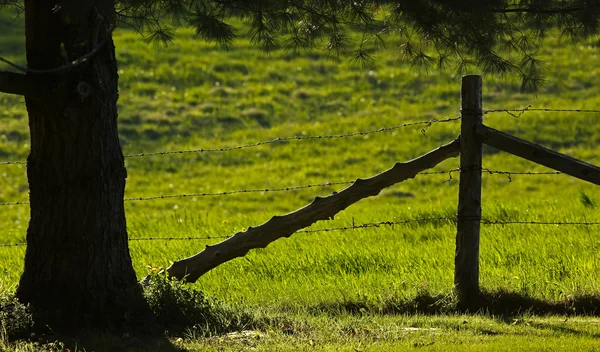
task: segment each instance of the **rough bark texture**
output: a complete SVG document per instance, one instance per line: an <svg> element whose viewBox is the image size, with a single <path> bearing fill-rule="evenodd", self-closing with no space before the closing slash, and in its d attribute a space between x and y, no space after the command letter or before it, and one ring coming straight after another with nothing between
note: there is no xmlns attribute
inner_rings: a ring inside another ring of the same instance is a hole
<svg viewBox="0 0 600 352"><path fill-rule="evenodd" d="M334 215L360 200L367 197L376 195L385 188L413 177L419 172L433 167L442 161L459 154L460 147L458 139L422 156L405 163L397 163L390 169L368 179L359 179L346 189L326 197L317 197L308 205L294 212L281 216L274 216L267 222L254 228L250 227L244 232L239 232L223 242L210 246L206 246L205 250L191 257L176 262L166 270L171 277L190 282L194 282L205 273L223 263L235 258L246 255L250 249L263 248L272 242L283 237L288 237L298 230L307 227L320 220L333 219Z"/></svg>
<svg viewBox="0 0 600 352"><path fill-rule="evenodd" d="M27 246L24 271L17 290L17 296L23 302L31 305L37 322L59 331L72 331L81 328L102 328L119 326L137 314L133 309L144 309L136 304L141 301L142 295L133 269L128 247L123 201L126 173L123 156L117 132L117 71L114 45L109 37L107 45L90 60L75 68L53 74L54 87L41 94L26 96L32 147L26 164L30 190L31 217L27 233ZM112 0L103 0L90 7L86 2L26 0L25 7L27 58L29 69L48 69L64 65L91 51L104 38L111 35L106 19L114 9Z"/></svg>

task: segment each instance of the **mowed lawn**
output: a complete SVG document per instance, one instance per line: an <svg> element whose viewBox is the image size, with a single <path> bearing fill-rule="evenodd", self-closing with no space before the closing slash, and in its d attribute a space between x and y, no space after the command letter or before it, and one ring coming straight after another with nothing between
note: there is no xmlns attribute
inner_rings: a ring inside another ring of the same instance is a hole
<svg viewBox="0 0 600 352"><path fill-rule="evenodd" d="M375 67L360 68L313 49L302 53L278 52L266 56L253 47L242 29L236 46L227 51L194 39L192 30L178 29L175 44L165 48L149 45L134 32L119 28L115 33L120 75L120 133L128 169L126 198L195 194L183 197L126 202L131 254L140 279L152 268L164 267L236 232L308 204L314 197L342 189L344 185L270 191L274 189L349 181L376 174L401 161L407 161L456 138L460 129L460 121L404 126L400 125L457 117L460 109L460 75L450 70L419 72L396 59L391 41L387 51L377 53ZM481 225L481 284L488 294L489 309L465 315L454 310L453 279L455 223L447 219L368 228L300 233L218 267L191 286L236 309L248 311L270 322L260 329L218 336L187 334L171 337L167 344L194 350L292 350L371 351L404 350L598 350L599 312L594 304L600 301L599 225ZM501 222L600 222L598 211L600 192L596 186L561 174L517 174L553 171L487 147L484 152L484 168L504 173L483 174L483 218ZM587 44L572 46L550 39L541 50L547 60L547 86L536 94L520 94L518 81L484 76L484 109L543 108L566 109L599 109L598 49ZM432 170L441 173L420 175L350 207L330 221L316 223L311 230L423 218L452 218L457 208L458 172L440 172L458 168L458 159L450 159ZM485 114L484 124L596 164L600 137L599 113L529 111L517 117L501 112ZM0 161L25 161L29 146L27 116L23 98L0 93ZM0 243L24 243L29 213L27 205L0 205ZM24 164L0 165L0 202L24 202L29 198ZM12 294L19 280L25 246L0 246L0 294ZM20 22L3 15L0 22L0 55L24 65L24 37ZM97 337L85 350L115 349L162 350L161 345L140 347L125 338ZM288 137L296 139L253 146L247 145ZM238 190L260 190L216 196L205 195ZM350 135L339 138L305 139L311 136ZM26 343L9 348L34 349Z"/></svg>

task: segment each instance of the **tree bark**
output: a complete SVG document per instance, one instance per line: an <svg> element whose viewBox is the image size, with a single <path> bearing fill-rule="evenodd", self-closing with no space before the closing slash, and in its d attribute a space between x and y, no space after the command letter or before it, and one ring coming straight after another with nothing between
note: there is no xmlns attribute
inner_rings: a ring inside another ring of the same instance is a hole
<svg viewBox="0 0 600 352"><path fill-rule="evenodd" d="M34 69L51 69L73 61L89 52L103 40L109 43L92 58L76 67L53 74L54 87L44 93L26 96L32 146L27 161L27 172L30 189L31 218L27 232L27 246L24 269L17 291L17 297L24 303L30 304L37 324L59 331L76 331L81 328L97 328L118 327L145 310L140 287L137 283L129 252L123 201L126 173L123 156L117 132L117 70L115 52L108 21L114 8L113 0L100 0L90 7L88 2L25 0L26 39L28 67Z"/></svg>
<svg viewBox="0 0 600 352"><path fill-rule="evenodd" d="M367 179L358 179L350 186L345 189L325 197L317 197L308 205L291 213L281 216L274 216L267 222L256 227L249 227L246 231L237 233L226 240L214 245L207 245L204 251L185 259L177 261L166 270L170 277L189 282L194 282L205 273L221 264L238 257L244 256L252 249L265 247L277 239L290 236L298 230L307 227L320 220L332 219L339 212L358 201L367 197L376 195L385 188L413 177L420 172L433 167L446 159L458 156L460 149L459 138L452 142L438 148L420 157L404 163L397 163L391 168L379 174ZM151 277L147 277L143 282L148 282Z"/></svg>

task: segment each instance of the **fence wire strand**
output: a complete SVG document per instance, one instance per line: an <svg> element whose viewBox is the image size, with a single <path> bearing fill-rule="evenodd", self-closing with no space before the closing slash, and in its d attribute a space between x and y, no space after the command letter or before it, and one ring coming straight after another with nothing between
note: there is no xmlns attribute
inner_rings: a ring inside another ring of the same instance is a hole
<svg viewBox="0 0 600 352"><path fill-rule="evenodd" d="M266 145L293 141L314 140L337 139L360 136L391 131L406 127L423 125L421 132L425 133L429 127L436 123L444 123L456 121L461 119L461 116L451 118L439 119L434 118L430 120L407 123L372 130L355 132L335 135L296 136L286 137L280 137L270 140L228 147L216 148L202 148L182 150L165 151L142 153L126 154L124 158L133 158L153 156L181 154L198 153L208 153L232 151L246 149ZM1 161L0 165L19 165L26 164L26 161Z"/></svg>
<svg viewBox="0 0 600 352"><path fill-rule="evenodd" d="M294 141L317 139L323 140L326 139L335 139L359 136L390 131L411 126L424 125L420 132L425 133L432 124L439 123L443 123L456 121L461 119L461 116L451 118L439 119L434 118L430 120L407 123L371 130L335 135L300 136L284 137L280 137L270 140L228 147L216 148L202 148L182 150L141 153L126 154L124 158L133 158L153 156L196 153L224 152L245 149L271 144ZM520 109L488 109L482 110L483 114L502 112L507 113L514 117L519 117L529 111L554 112L591 113L600 113L600 110L590 109L565 109L543 108L533 108L532 104ZM26 161L0 161L0 165L25 165Z"/></svg>
<svg viewBox="0 0 600 352"><path fill-rule="evenodd" d="M342 185L351 185L356 181L340 181L338 182L328 182L317 184L310 184L297 186L273 188L255 189L244 189L228 191L208 193L189 193L170 195L159 195L143 197L130 197L124 198L124 201L130 202L133 201L144 201L166 199L203 197L224 196L236 194L251 193L263 193L278 192L295 191L304 189ZM512 175L519 175L536 176L539 175L559 175L564 174L557 171L539 172L517 171L511 171L493 170L485 168L478 168L476 169L491 175L504 175L508 176L509 181L512 181ZM426 171L418 173L418 175L448 175L448 180L443 182L454 181L453 174L461 172L460 168L435 171ZM23 205L31 204L27 201L16 201L14 202L1 202L0 206Z"/></svg>
<svg viewBox="0 0 600 352"><path fill-rule="evenodd" d="M160 195L144 197L132 197L124 198L124 201L143 201L163 199L199 197L223 196L244 193L260 193L279 192L294 191L303 189L341 185L351 185L356 181L340 181L338 182L329 182L317 184L312 184L296 186L275 188L255 189L246 189L209 193L193 193L169 195ZM435 175L458 171L460 169L451 169L453 170L429 171L419 173L419 175ZM25 201L20 201L16 202L8 202L0 203L0 206L19 205L26 205L31 203Z"/></svg>
<svg viewBox="0 0 600 352"><path fill-rule="evenodd" d="M549 112L559 112L582 113L600 113L600 110L592 109L565 109L543 108L533 108L531 104L525 107L520 109L491 109L483 110L482 112L484 115L490 113L503 112L508 114L516 118L520 117L526 112L530 111Z"/></svg>
<svg viewBox="0 0 600 352"><path fill-rule="evenodd" d="M390 131L405 127L421 125L426 126L420 131L425 133L430 126L435 123L442 123L460 120L460 116L452 118L448 118L439 120L435 118L427 121L423 121L401 124L393 126L380 128L373 130L363 131L334 135L299 136L285 137L280 137L270 140L252 143L229 147L206 149L202 148L186 150L181 150L157 152L131 154L125 155L126 158L145 157L149 156L177 154L196 153L222 152L245 149L265 145L291 141L308 140L338 139L365 135Z"/></svg>
<svg viewBox="0 0 600 352"><path fill-rule="evenodd" d="M356 230L370 228L377 228L385 226L392 227L398 225L405 225L413 223L434 222L446 221L454 224L461 219L454 217L424 217L419 218L400 220L375 222L359 224L352 224L348 226L334 227L315 229L308 229L296 231L296 233L312 233ZM570 222L548 221L510 221L492 220L476 217L462 218L462 220L473 221L479 221L483 225L541 225L564 226L599 226L600 222L592 222L574 221ZM127 239L130 241L186 241L199 240L226 239L233 236L210 236L198 237L191 236L187 237L135 237ZM0 243L0 247L13 247L26 246L25 242L19 243Z"/></svg>
<svg viewBox="0 0 600 352"><path fill-rule="evenodd" d="M293 191L310 188L321 187L325 187L337 185L348 185L353 183L355 181L342 181L338 182L330 182L319 184L311 184L299 186L264 189L247 189L210 193L199 193L171 195L164 195L144 197L139 197L125 198L124 201L142 201L160 199L178 198L197 197L218 196L222 196L241 193L261 193L278 192Z"/></svg>
<svg viewBox="0 0 600 352"><path fill-rule="evenodd" d="M480 219L481 223L487 225L547 225L554 225L559 226L563 225L576 226L593 226L600 225L600 222L570 222L548 221L504 221L496 220Z"/></svg>

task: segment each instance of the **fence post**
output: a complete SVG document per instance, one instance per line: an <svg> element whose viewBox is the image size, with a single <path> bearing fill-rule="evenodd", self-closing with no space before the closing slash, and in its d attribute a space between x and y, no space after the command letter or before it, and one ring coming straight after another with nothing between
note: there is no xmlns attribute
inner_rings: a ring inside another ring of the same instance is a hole
<svg viewBox="0 0 600 352"><path fill-rule="evenodd" d="M460 175L457 220L457 228L454 281L455 289L459 299L459 303L463 305L473 301L479 296L479 252L481 201L482 144L477 138L475 130L477 126L482 123L482 77L477 75L469 75L462 78L461 97L461 123L460 146Z"/></svg>

